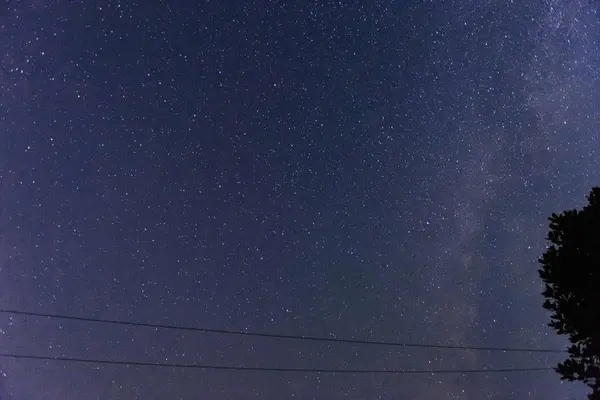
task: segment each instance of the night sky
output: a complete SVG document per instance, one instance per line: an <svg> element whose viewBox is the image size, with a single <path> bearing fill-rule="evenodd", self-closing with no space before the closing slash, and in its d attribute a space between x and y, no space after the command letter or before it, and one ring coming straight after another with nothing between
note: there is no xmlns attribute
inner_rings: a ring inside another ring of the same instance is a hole
<svg viewBox="0 0 600 400"><path fill-rule="evenodd" d="M566 343L547 327L536 260L544 249L548 214L583 205L591 187L599 183L600 19L593 1L577 0L490 1L223 1L13 0L0 12L0 308L134 321L288 334L419 343L546 348L562 348ZM554 372L398 376L191 370L1 359L1 400L34 399L549 399L582 398L583 386L561 382ZM551 366L564 358L561 354L493 353L476 351L388 348L157 330L1 314L0 352L120 360L298 368L463 369Z"/></svg>

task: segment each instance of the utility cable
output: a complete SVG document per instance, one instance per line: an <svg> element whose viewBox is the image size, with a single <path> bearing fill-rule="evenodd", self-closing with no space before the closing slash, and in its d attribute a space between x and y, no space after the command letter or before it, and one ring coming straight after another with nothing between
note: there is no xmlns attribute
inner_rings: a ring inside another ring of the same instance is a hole
<svg viewBox="0 0 600 400"><path fill-rule="evenodd" d="M373 341L354 339L345 339L296 335L291 335L243 331L172 325L114 320L43 313L22 311L7 309L0 309L1 313L25 316L42 317L85 322L102 323L160 329L165 329L211 333L248 336L285 339L353 344L389 346L396 347L417 348L453 349L462 350L485 351L520 352L537 353L563 353L566 351L560 349L532 348L493 347L485 346L455 345L410 343L383 341Z"/></svg>
<svg viewBox="0 0 600 400"><path fill-rule="evenodd" d="M489 369L427 370L403 369L396 370L338 369L317 369L262 367L253 367L231 366L208 365L190 364L137 362L131 361L120 361L80 358L41 356L18 354L0 353L0 357L47 361L75 362L79 363L133 366L189 369L217 370L238 371L272 372L325 373L376 374L459 374L486 373L503 373L524 372L547 371L553 370L553 368L547 367L519 368Z"/></svg>

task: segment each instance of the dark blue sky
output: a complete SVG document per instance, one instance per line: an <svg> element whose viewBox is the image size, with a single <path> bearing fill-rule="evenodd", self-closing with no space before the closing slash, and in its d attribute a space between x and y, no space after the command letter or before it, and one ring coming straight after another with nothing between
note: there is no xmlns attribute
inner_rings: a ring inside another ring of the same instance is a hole
<svg viewBox="0 0 600 400"><path fill-rule="evenodd" d="M266 1L70 1L14 0L0 20L0 307L105 318L254 331L392 341L520 347L560 347L565 344L546 327L536 260L543 251L548 214L582 205L586 194L600 179L598 157L600 18L592 1L536 0L531 2L451 1L300 2ZM539 399L581 396L581 387L561 383L554 372L426 376L327 375L157 369L1 359L4 399L63 399ZM160 362L311 368L468 369L553 366L561 356L422 349L390 349L168 332L2 315L0 320L2 352Z"/></svg>

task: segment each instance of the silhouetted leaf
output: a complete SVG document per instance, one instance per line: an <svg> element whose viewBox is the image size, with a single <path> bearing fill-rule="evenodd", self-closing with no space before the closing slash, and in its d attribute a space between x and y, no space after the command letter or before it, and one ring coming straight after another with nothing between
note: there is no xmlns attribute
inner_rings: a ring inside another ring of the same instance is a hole
<svg viewBox="0 0 600 400"><path fill-rule="evenodd" d="M550 218L548 240L552 243L538 261L542 266L538 272L545 285L542 294L544 298L543 307L552 312L549 325L559 333L568 335L572 345L568 350L569 356L563 363L559 363L556 370L564 380L580 381L588 385L592 390L588 399L600 400L600 186L592 189L588 199L589 204L581 211L567 210L560 214L553 213Z"/></svg>

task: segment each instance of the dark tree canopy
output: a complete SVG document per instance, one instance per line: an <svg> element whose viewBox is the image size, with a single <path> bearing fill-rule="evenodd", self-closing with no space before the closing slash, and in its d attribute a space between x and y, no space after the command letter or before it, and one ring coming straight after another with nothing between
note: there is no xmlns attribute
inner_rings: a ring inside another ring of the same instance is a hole
<svg viewBox="0 0 600 400"><path fill-rule="evenodd" d="M539 273L545 285L543 307L551 311L551 322L548 324L560 334L568 335L571 345L568 350L569 357L556 368L562 379L573 381L582 381L592 389L589 399L600 399L600 186L592 189L588 197L588 205L581 210L571 210L550 216L550 230L547 238L551 243L547 250L540 259L541 267Z"/></svg>

